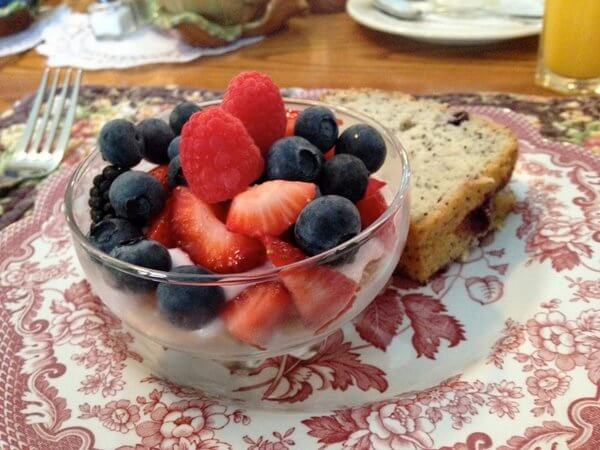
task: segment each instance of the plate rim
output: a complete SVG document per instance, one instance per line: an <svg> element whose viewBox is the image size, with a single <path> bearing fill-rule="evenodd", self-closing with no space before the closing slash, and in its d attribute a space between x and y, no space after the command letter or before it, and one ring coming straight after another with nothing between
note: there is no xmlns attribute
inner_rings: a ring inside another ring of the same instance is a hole
<svg viewBox="0 0 600 450"><path fill-rule="evenodd" d="M521 31L504 32L500 29L496 29L487 33L483 31L478 35L471 35L447 34L443 31L419 30L419 27L415 27L413 32L410 28L399 29L384 25L378 24L373 20L366 18L356 9L364 6L369 8L370 0L348 0L346 4L346 12L353 20L361 25L373 30L384 33L400 36L419 41L450 45L472 45L498 42L525 37L537 35L541 32L542 26L541 22L529 25L523 25ZM403 21L397 20L401 25Z"/></svg>

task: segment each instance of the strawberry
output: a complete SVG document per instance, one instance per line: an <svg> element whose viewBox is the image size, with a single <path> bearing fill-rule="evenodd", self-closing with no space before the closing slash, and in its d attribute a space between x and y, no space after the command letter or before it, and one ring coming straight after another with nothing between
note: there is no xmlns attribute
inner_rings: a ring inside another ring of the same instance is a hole
<svg viewBox="0 0 600 450"><path fill-rule="evenodd" d="M168 164L164 164L166 165L161 165L157 166L149 171L148 173L158 180L164 188L166 192L169 192L168 175Z"/></svg>
<svg viewBox="0 0 600 450"><path fill-rule="evenodd" d="M367 189L363 198L367 198L372 195L381 190L387 183L374 177L369 177L369 179Z"/></svg>
<svg viewBox="0 0 600 450"><path fill-rule="evenodd" d="M243 342L264 349L278 326L284 323L293 310L293 303L289 293L282 283L274 281L251 285L234 298L226 303L220 315L230 333Z"/></svg>
<svg viewBox="0 0 600 450"><path fill-rule="evenodd" d="M227 226L229 230L251 236L261 236L265 235L278 236L284 232L295 223L300 213L317 195L317 186L311 183L280 180L273 180L255 186L236 196L232 202L227 218Z"/></svg>
<svg viewBox="0 0 600 450"><path fill-rule="evenodd" d="M306 258L306 256L300 249L283 240L269 236L265 236L262 240L263 244L265 245L267 257L275 267L279 267L300 261Z"/></svg>
<svg viewBox="0 0 600 450"><path fill-rule="evenodd" d="M381 192L379 191L367 198L364 198L356 203L356 206L359 211L361 219L362 228L365 229L377 220L386 210L388 206L386 201Z"/></svg>
<svg viewBox="0 0 600 450"><path fill-rule="evenodd" d="M356 203L358 209L361 217L362 228L364 229L376 221L387 208L387 203L383 195L380 191L387 183L372 177L370 177L366 192L363 198Z"/></svg>
<svg viewBox="0 0 600 450"><path fill-rule="evenodd" d="M281 277L284 284L291 294L295 305L305 325L310 328L320 331L348 310L354 302L355 296L358 289L358 284L341 273L326 266L313 266L288 269L282 272ZM306 257L301 251L290 244L272 237L263 238L269 260L276 266L282 266L302 260Z"/></svg>
<svg viewBox="0 0 600 450"><path fill-rule="evenodd" d="M265 256L265 250L260 242L249 237L229 231L226 227L216 216L211 205L204 202L197 197L187 188L179 186L173 192L173 201L171 221L171 228L176 238L178 246L186 252L194 262L216 273L238 273L252 269L263 263Z"/></svg>
<svg viewBox="0 0 600 450"><path fill-rule="evenodd" d="M159 215L152 219L149 225L146 238L159 242L168 248L172 248L176 247L175 239L172 233L170 224L171 220L172 198L169 197L163 209Z"/></svg>

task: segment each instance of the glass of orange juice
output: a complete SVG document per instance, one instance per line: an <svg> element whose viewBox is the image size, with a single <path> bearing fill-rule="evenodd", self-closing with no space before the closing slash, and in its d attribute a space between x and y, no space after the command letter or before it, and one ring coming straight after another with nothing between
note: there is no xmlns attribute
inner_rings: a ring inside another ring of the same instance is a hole
<svg viewBox="0 0 600 450"><path fill-rule="evenodd" d="M600 0L546 0L543 31L541 37L536 80L540 85L565 93L600 94Z"/></svg>

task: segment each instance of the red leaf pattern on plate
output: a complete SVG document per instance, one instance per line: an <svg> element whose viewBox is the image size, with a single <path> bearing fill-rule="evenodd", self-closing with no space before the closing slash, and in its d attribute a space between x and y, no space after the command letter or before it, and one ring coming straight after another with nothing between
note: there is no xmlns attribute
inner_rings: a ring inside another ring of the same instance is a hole
<svg viewBox="0 0 600 450"><path fill-rule="evenodd" d="M401 299L397 291L393 289L387 289L374 300L355 322L356 329L361 338L378 348L385 351L392 340L398 334L398 328L402 323L404 314Z"/></svg>
<svg viewBox="0 0 600 450"><path fill-rule="evenodd" d="M248 445L247 450L287 450L296 443L291 438L296 428L292 427L287 430L283 435L276 431L272 433L274 439L269 438L265 438L261 435L256 440L251 438L247 435L243 436L243 441Z"/></svg>
<svg viewBox="0 0 600 450"><path fill-rule="evenodd" d="M490 268L497 271L498 272L502 275L505 275L508 268L508 264L502 264L500 265L491 265Z"/></svg>
<svg viewBox="0 0 600 450"><path fill-rule="evenodd" d="M375 389L380 392L384 392L388 385L384 372L374 366L362 363L359 358L359 354L353 350L349 342L344 342L344 334L338 330L322 343L314 356L306 359L301 359L288 355L280 357L269 358L251 372L249 376L256 376L265 373L269 373L269 378L265 381L252 385L245 386L237 390L241 392L267 387L263 395L264 400L286 403L296 403L304 400L316 390L331 389L345 391L351 386L355 386L364 391Z"/></svg>
<svg viewBox="0 0 600 450"><path fill-rule="evenodd" d="M503 283L495 276L488 276L484 277L471 277L466 280L465 283L469 297L473 300L483 305L493 303L499 300L503 294Z"/></svg>
<svg viewBox="0 0 600 450"><path fill-rule="evenodd" d="M431 359L435 359L435 355L440 345L442 339L448 340L451 347L458 345L460 341L465 340L464 329L460 322L453 317L445 314L446 310L445 306L440 302L432 297L420 294L409 294L402 298L406 313L411 322L414 333L412 340L413 345L417 352L418 356L424 356Z"/></svg>

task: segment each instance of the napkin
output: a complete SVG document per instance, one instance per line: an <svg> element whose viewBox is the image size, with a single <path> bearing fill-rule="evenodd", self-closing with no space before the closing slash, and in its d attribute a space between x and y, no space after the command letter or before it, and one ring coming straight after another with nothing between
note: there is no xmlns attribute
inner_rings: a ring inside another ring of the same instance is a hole
<svg viewBox="0 0 600 450"><path fill-rule="evenodd" d="M223 54L260 41L262 37L242 39L226 46L211 48L192 47L181 41L173 32L149 26L118 40L97 40L89 24L88 14L70 13L59 22L47 27L43 33L44 43L37 47L37 51L48 58L47 64L54 67L63 66L79 67L86 70L121 69L156 63L176 63L187 62L200 57Z"/></svg>

